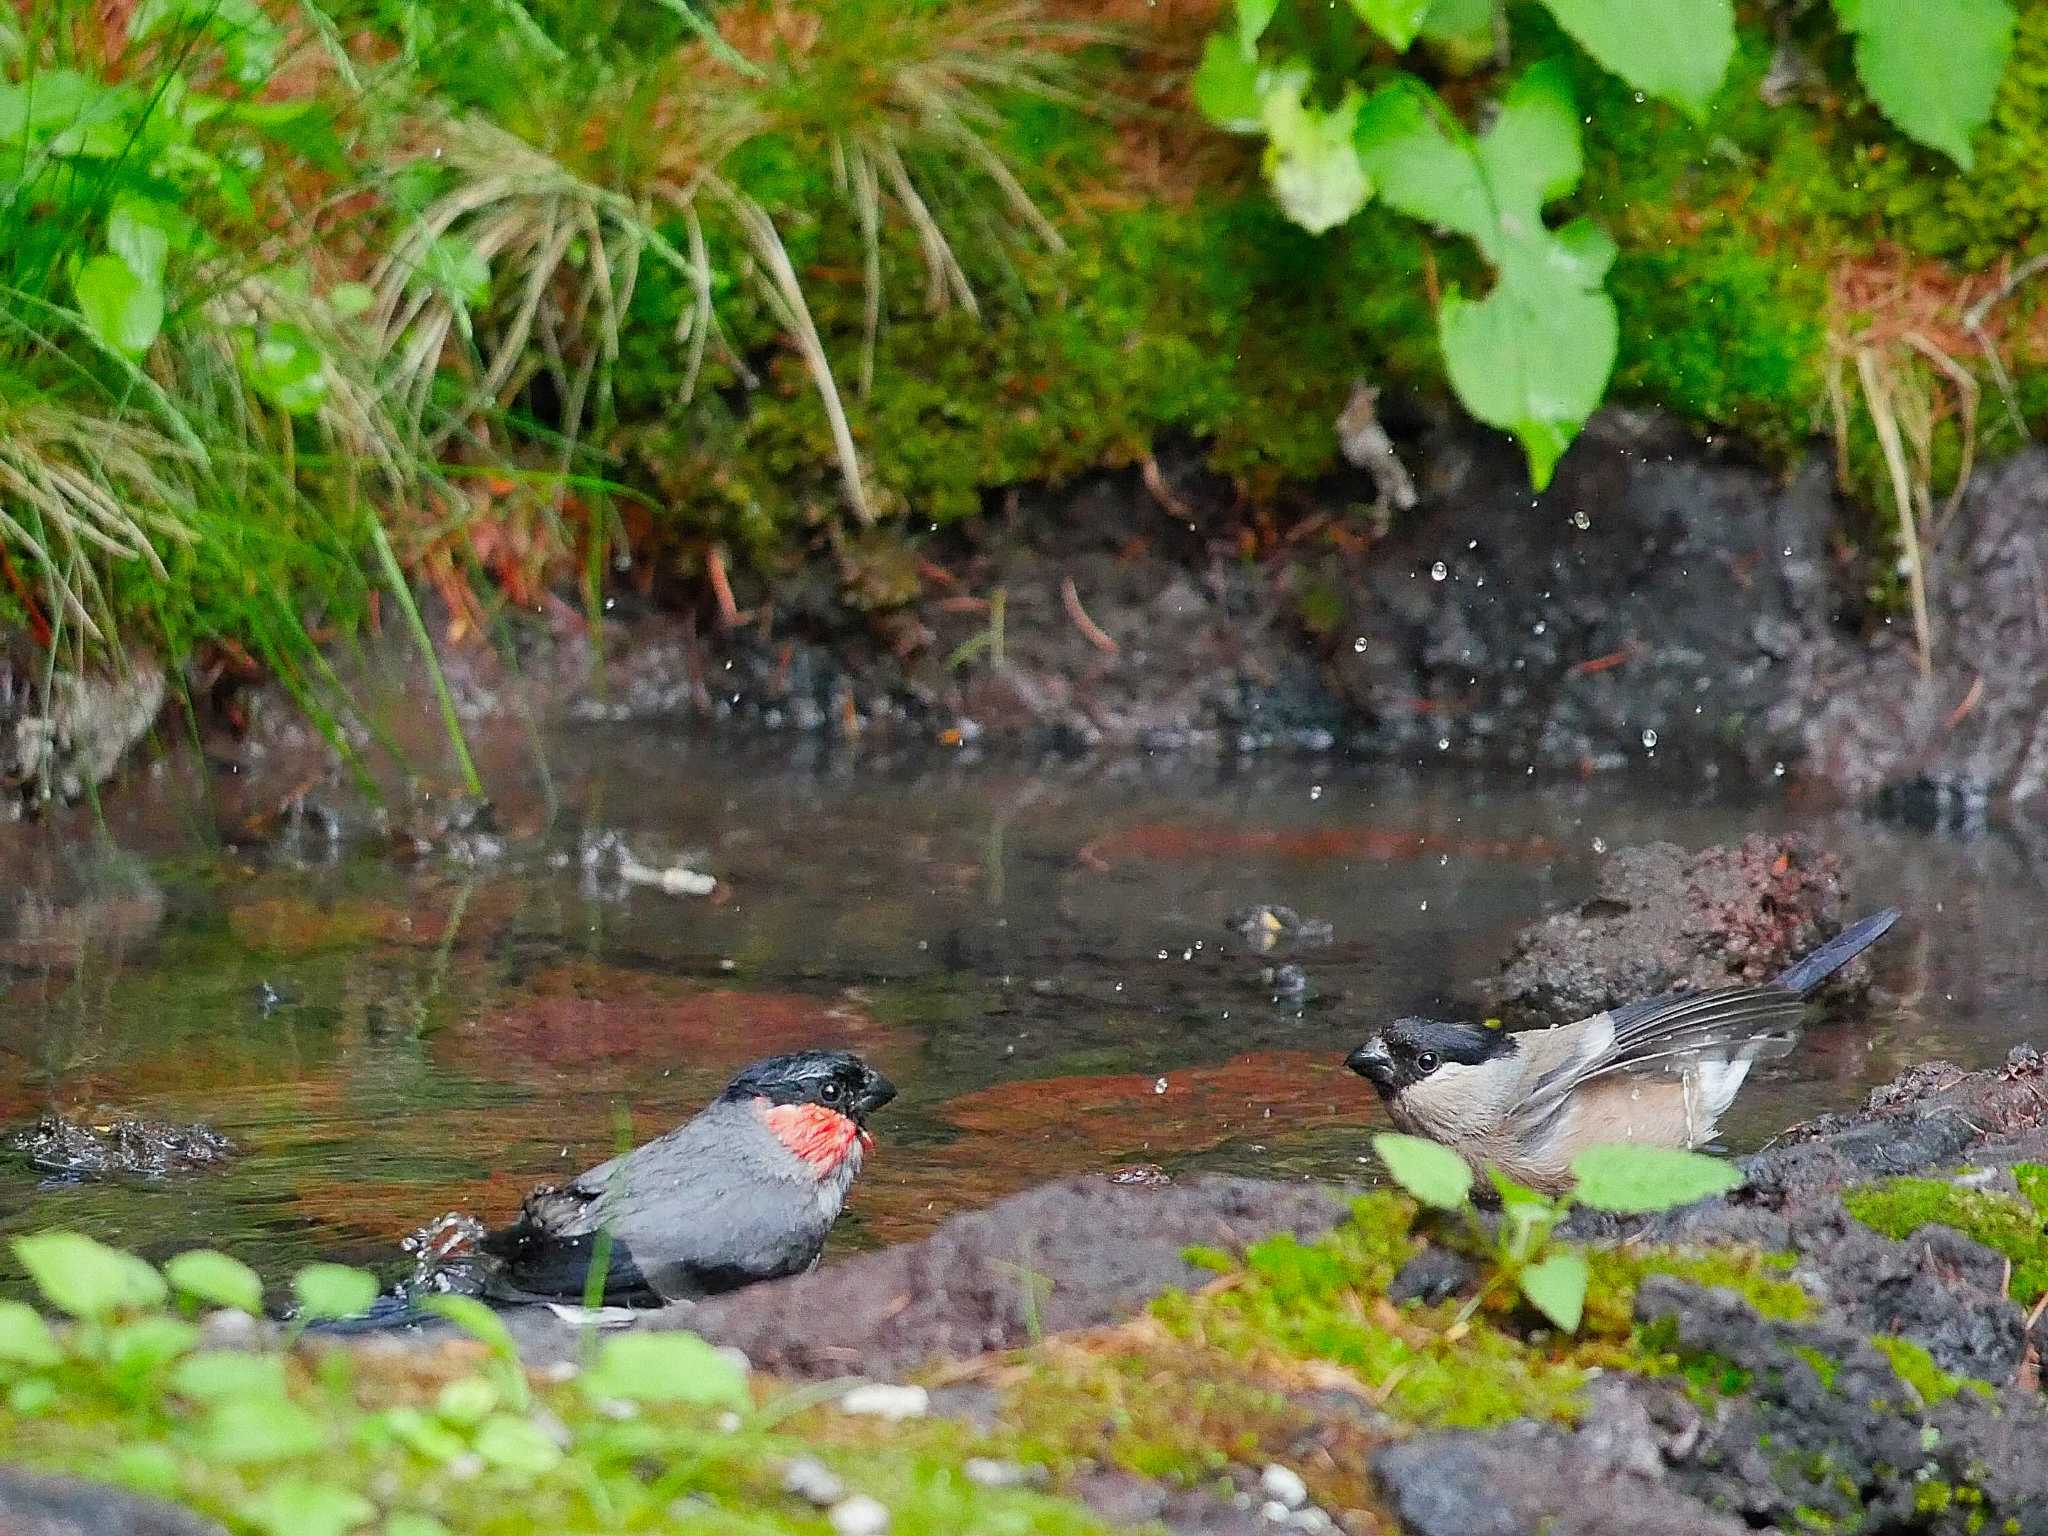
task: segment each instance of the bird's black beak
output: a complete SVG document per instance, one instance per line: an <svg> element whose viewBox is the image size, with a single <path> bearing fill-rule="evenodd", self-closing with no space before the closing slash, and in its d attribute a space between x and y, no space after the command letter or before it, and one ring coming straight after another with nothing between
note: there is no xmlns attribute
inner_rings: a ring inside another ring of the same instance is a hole
<svg viewBox="0 0 2048 1536"><path fill-rule="evenodd" d="M886 1105L897 1096L897 1088L887 1078L870 1068L866 1073L863 1085L855 1100L855 1108L858 1116L862 1118Z"/></svg>
<svg viewBox="0 0 2048 1536"><path fill-rule="evenodd" d="M1379 1037L1375 1036L1352 1051L1346 1058L1345 1064L1349 1069L1372 1082L1382 1093L1391 1091L1394 1086L1394 1062L1391 1054Z"/></svg>

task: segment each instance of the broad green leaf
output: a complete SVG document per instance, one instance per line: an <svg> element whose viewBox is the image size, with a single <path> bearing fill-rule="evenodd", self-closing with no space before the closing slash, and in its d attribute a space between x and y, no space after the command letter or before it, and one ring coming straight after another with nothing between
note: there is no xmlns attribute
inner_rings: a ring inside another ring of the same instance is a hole
<svg viewBox="0 0 2048 1536"><path fill-rule="evenodd" d="M134 1255L104 1245L80 1234L58 1231L17 1238L12 1242L15 1255L47 1301L62 1310L78 1317L100 1318L121 1310L137 1310L161 1305L167 1294L164 1280L153 1267Z"/></svg>
<svg viewBox="0 0 2048 1536"><path fill-rule="evenodd" d="M437 1395L436 1413L449 1423L467 1426L478 1424L500 1405L499 1389L489 1380L480 1376L468 1376L446 1383Z"/></svg>
<svg viewBox="0 0 2048 1536"><path fill-rule="evenodd" d="M1554 1253L1521 1271L1517 1280L1522 1293L1547 1319L1564 1332L1575 1332L1581 1320L1588 1279L1588 1270L1583 1254L1567 1250Z"/></svg>
<svg viewBox="0 0 2048 1536"><path fill-rule="evenodd" d="M209 1459L228 1464L252 1464L282 1461L317 1454L327 1441L323 1426L312 1414L289 1399L267 1396L225 1399L215 1404L202 1425L200 1440L202 1451Z"/></svg>
<svg viewBox="0 0 2048 1536"><path fill-rule="evenodd" d="M1245 52L1231 37L1218 33L1207 39L1201 63L1191 80L1191 92L1198 109L1217 126L1234 133L1256 132L1261 124L1262 105L1259 90L1260 67L1256 54Z"/></svg>
<svg viewBox="0 0 2048 1536"><path fill-rule="evenodd" d="M1854 58L1859 77L1884 115L1910 137L1942 151L1967 171L1974 165L1973 136L1989 119L2012 46L2015 12L2008 0L1834 0L1842 28L1855 34Z"/></svg>
<svg viewBox="0 0 2048 1536"><path fill-rule="evenodd" d="M1478 160L1510 235L1541 226L1541 206L1573 190L1582 172L1579 119L1568 79L1560 65L1545 63L1526 70L1504 94L1496 122L1478 142Z"/></svg>
<svg viewBox="0 0 2048 1536"><path fill-rule="evenodd" d="M70 126L109 98L108 88L80 73L66 68L37 71L21 83L0 83L0 143L19 143L25 138Z"/></svg>
<svg viewBox="0 0 2048 1536"><path fill-rule="evenodd" d="M1627 1214L1649 1213L1671 1209L1732 1191L1743 1184L1743 1174L1731 1164L1694 1152L1632 1144L1612 1144L1590 1147L1576 1156L1571 1167L1578 1184L1573 1194L1578 1203L1598 1209Z"/></svg>
<svg viewBox="0 0 2048 1536"><path fill-rule="evenodd" d="M31 1367L55 1365L61 1357L61 1350L54 1335L42 1317L25 1303L0 1299L0 1362Z"/></svg>
<svg viewBox="0 0 2048 1536"><path fill-rule="evenodd" d="M422 272L431 283L466 307L477 308L488 300L490 287L490 272L488 263L469 241L456 236L445 235L433 240L423 256Z"/></svg>
<svg viewBox="0 0 2048 1536"><path fill-rule="evenodd" d="M176 1454L167 1446L150 1443L137 1443L120 1447L112 1452L106 1467L109 1479L133 1491L167 1498L174 1497L181 1480L181 1470Z"/></svg>
<svg viewBox="0 0 2048 1536"><path fill-rule="evenodd" d="M1375 93L1361 110L1355 135L1361 158L1378 194L1392 206L1411 217L1469 237L1486 249L1496 238L1496 220L1489 194L1469 139L1432 94L1418 86L1397 84Z"/></svg>
<svg viewBox="0 0 2048 1536"><path fill-rule="evenodd" d="M54 1381L42 1376L34 1376L16 1382L9 1388L6 1401L9 1410L20 1417L34 1417L48 1412L58 1403L60 1394Z"/></svg>
<svg viewBox="0 0 2048 1536"><path fill-rule="evenodd" d="M1700 118L1724 79L1736 45L1733 0L1542 0L1563 29L1601 65L1644 93L1674 102L1695 118ZM1903 5L1917 4L1920 0L1898 0Z"/></svg>
<svg viewBox="0 0 2048 1536"><path fill-rule="evenodd" d="M1251 54L1277 12L1279 0L1235 0L1235 12L1240 50Z"/></svg>
<svg viewBox="0 0 2048 1536"><path fill-rule="evenodd" d="M1432 0L1350 0L1353 9L1370 28L1398 51L1405 51L1415 40L1432 8Z"/></svg>
<svg viewBox="0 0 2048 1536"><path fill-rule="evenodd" d="M108 220L108 245L112 253L123 261L138 277L160 288L170 244L170 228L159 205L150 200L124 197L116 201Z"/></svg>
<svg viewBox="0 0 2048 1536"><path fill-rule="evenodd" d="M1262 164L1277 201L1292 220L1314 235L1323 233L1357 214L1373 191L1354 139L1363 99L1356 90L1348 90L1337 108L1327 110L1306 101L1307 80L1304 71L1288 71L1268 78L1264 85L1262 120L1269 139Z"/></svg>
<svg viewBox="0 0 2048 1536"><path fill-rule="evenodd" d="M1452 386L1469 412L1483 422L1513 432L1522 443L1535 489L1546 488L1557 462L1602 397L1615 362L1619 327L1613 301L1603 291L1587 290L1565 275L1565 263L1546 266L1531 262L1517 265L1517 281L1502 280L1486 298L1476 302L1448 293L1439 311L1439 336Z"/></svg>
<svg viewBox="0 0 2048 1536"><path fill-rule="evenodd" d="M448 1529L444 1524L431 1516L412 1512L397 1512L388 1517L383 1528L383 1536L450 1536Z"/></svg>
<svg viewBox="0 0 2048 1536"><path fill-rule="evenodd" d="M747 1407L751 1402L743 1369L695 1334L677 1332L622 1335L603 1342L594 1367L581 1378L584 1389L593 1398L645 1402L682 1402L716 1406Z"/></svg>
<svg viewBox="0 0 2048 1536"><path fill-rule="evenodd" d="M354 1491L337 1485L300 1480L278 1483L238 1513L270 1536L346 1536L376 1517L375 1506Z"/></svg>
<svg viewBox="0 0 2048 1536"><path fill-rule="evenodd" d="M245 379L256 393L291 416L305 416L317 411L330 395L325 354L316 341L303 330L286 324L264 327L260 334L245 330L237 336L237 354Z"/></svg>
<svg viewBox="0 0 2048 1536"><path fill-rule="evenodd" d="M180 1318L157 1315L142 1317L113 1328L107 1338L108 1361L117 1371L135 1377L148 1375L188 1352L198 1343L199 1331L194 1325Z"/></svg>
<svg viewBox="0 0 2048 1536"><path fill-rule="evenodd" d="M475 1450L486 1462L509 1471L537 1476L551 1470L562 1458L562 1449L531 1420L509 1414L498 1414L485 1421L478 1430L474 1444Z"/></svg>
<svg viewBox="0 0 2048 1536"><path fill-rule="evenodd" d="M1402 1134L1382 1133L1372 1137L1372 1148L1400 1188L1427 1206L1449 1210L1465 1205L1472 1187L1472 1172L1460 1155L1432 1141Z"/></svg>
<svg viewBox="0 0 2048 1536"><path fill-rule="evenodd" d="M1448 60L1459 71L1471 69L1494 54L1497 42L1495 0L1435 0L1427 12L1419 31L1420 37Z"/></svg>
<svg viewBox="0 0 2048 1536"><path fill-rule="evenodd" d="M284 1399L287 1390L284 1360L280 1355L239 1350L211 1350L191 1355L179 1362L169 1376L170 1389L181 1396L204 1402L222 1402L234 1399L249 1401Z"/></svg>
<svg viewBox="0 0 2048 1536"><path fill-rule="evenodd" d="M364 1270L328 1263L314 1263L300 1270L294 1277L293 1290L302 1314L309 1319L335 1319L356 1316L367 1310L377 1298L378 1288L376 1277Z"/></svg>
<svg viewBox="0 0 2048 1536"><path fill-rule="evenodd" d="M473 1338L489 1347L493 1353L504 1359L518 1359L517 1348L503 1319L487 1305L472 1297L456 1295L436 1295L422 1301L422 1309L447 1319Z"/></svg>
<svg viewBox="0 0 2048 1536"><path fill-rule="evenodd" d="M464 1437L410 1405L390 1410L382 1418L382 1424L395 1438L417 1454L437 1463L445 1464L467 1454L470 1448Z"/></svg>
<svg viewBox="0 0 2048 1536"><path fill-rule="evenodd" d="M261 1310L263 1295L262 1283L255 1271L238 1259L215 1250L197 1249L178 1254L165 1265L164 1273L174 1290L203 1304L255 1314Z"/></svg>
<svg viewBox="0 0 2048 1536"><path fill-rule="evenodd" d="M142 357L160 332L164 315L164 299L161 282L138 272L118 255L98 255L83 263L73 280L74 295L87 326L107 348L131 359Z"/></svg>

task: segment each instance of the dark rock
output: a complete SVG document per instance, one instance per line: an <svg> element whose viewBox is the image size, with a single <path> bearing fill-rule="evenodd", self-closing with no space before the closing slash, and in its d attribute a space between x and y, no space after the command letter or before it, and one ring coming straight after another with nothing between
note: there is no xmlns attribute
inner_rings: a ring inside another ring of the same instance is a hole
<svg viewBox="0 0 2048 1536"><path fill-rule="evenodd" d="M1737 1297L1653 1275L1637 1291L1637 1316L1684 1354L1711 1359L1746 1383L1721 1401L1690 1456L1673 1459L1669 1481L1711 1507L1736 1513L1752 1524L1810 1529L1817 1521L1854 1529L1945 1532L2000 1530L2032 1536L2048 1530L2048 1462L2018 1448L2048 1432L2048 1413L2035 1394L1986 1395L1965 1388L1943 1403L1928 1405L1857 1328L1834 1322L1791 1324L1763 1320Z"/></svg>
<svg viewBox="0 0 2048 1536"><path fill-rule="evenodd" d="M1519 1422L1492 1433L1467 1431L1427 1434L1382 1449L1373 1460L1373 1473L1404 1530L1414 1536L1653 1536L1737 1536L1749 1529L1740 1521L1718 1513L1644 1472L1630 1454L1617 1460L1596 1437Z"/></svg>
<svg viewBox="0 0 2048 1536"><path fill-rule="evenodd" d="M1691 856L1670 843L1619 850L1601 865L1596 895L1572 911L1551 916L1521 932L1497 989L1500 1006L1522 1017L1562 1023L1667 990L1694 990L1766 980L1831 936L1840 927L1844 904L1838 863L1804 835L1753 835L1734 848L1712 848Z"/></svg>
<svg viewBox="0 0 2048 1536"><path fill-rule="evenodd" d="M1475 1281L1478 1273L1471 1261L1454 1251L1431 1243L1401 1267L1388 1287L1387 1298L1397 1306L1411 1301L1433 1305L1466 1291Z"/></svg>
<svg viewBox="0 0 2048 1536"><path fill-rule="evenodd" d="M213 1167L227 1160L237 1149L227 1137L202 1124L185 1125L108 1115L91 1121L51 1113L11 1135L7 1144L39 1169L79 1180L127 1176L151 1178Z"/></svg>
<svg viewBox="0 0 2048 1536"><path fill-rule="evenodd" d="M41 1475L10 1467L0 1467L0 1532L7 1536L225 1536L222 1527L180 1508L101 1485L62 1477Z"/></svg>
<svg viewBox="0 0 2048 1536"><path fill-rule="evenodd" d="M1114 1526L1162 1529L1170 1536L1273 1536L1277 1528L1247 1502L1243 1505L1202 1491L1178 1489L1122 1471L1100 1470L1081 1474L1071 1480L1063 1492L1090 1508L1101 1519Z"/></svg>
<svg viewBox="0 0 2048 1536"><path fill-rule="evenodd" d="M1205 1274L1185 1260L1187 1247L1205 1245L1234 1250L1270 1233L1320 1234L1344 1218L1349 1204L1335 1191L1225 1178L1203 1178L1157 1187L1112 1184L1098 1176L1045 1185L950 1220L922 1242L852 1257L804 1275L653 1315L643 1327L689 1327L715 1342L737 1346L758 1366L790 1376L897 1375L928 1363L1016 1347L1034 1335L1116 1322L1168 1288L1198 1285Z"/></svg>

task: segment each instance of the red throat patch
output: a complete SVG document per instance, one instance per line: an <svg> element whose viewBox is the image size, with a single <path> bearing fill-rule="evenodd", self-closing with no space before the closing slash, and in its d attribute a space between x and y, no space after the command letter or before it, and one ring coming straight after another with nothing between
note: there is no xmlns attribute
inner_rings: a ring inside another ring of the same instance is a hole
<svg viewBox="0 0 2048 1536"><path fill-rule="evenodd" d="M821 1177L834 1172L845 1159L857 1138L865 1148L873 1143L851 1118L831 1108L812 1104L771 1105L766 1099L755 1099L755 1110L783 1146Z"/></svg>

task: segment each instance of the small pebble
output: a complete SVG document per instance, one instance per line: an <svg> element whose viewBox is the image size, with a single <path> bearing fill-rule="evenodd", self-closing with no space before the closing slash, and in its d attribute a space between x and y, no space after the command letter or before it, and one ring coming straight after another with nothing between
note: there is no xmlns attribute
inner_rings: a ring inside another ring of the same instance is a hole
<svg viewBox="0 0 2048 1536"><path fill-rule="evenodd" d="M886 1507L872 1497L856 1494L834 1505L829 1512L827 1519L838 1536L880 1536L889 1529L890 1515Z"/></svg>
<svg viewBox="0 0 2048 1536"><path fill-rule="evenodd" d="M1276 1500L1270 1500L1261 1507L1261 1514L1268 1522L1276 1524L1286 1524L1291 1519L1292 1511L1284 1504Z"/></svg>
<svg viewBox="0 0 2048 1536"><path fill-rule="evenodd" d="M1290 1468L1279 1464L1270 1464L1262 1471L1260 1485L1267 1497L1281 1504L1289 1511L1301 1508L1308 1501L1308 1491L1303 1479Z"/></svg>
<svg viewBox="0 0 2048 1536"><path fill-rule="evenodd" d="M967 1459L963 1465L963 1473L971 1483L987 1488L1006 1488L1022 1486L1031 1480L1028 1469L1013 1462L978 1457Z"/></svg>
<svg viewBox="0 0 2048 1536"><path fill-rule="evenodd" d="M929 1393L922 1386L870 1383L855 1387L841 1398L838 1405L841 1411L848 1414L880 1418L892 1422L924 1417L929 1411Z"/></svg>
<svg viewBox="0 0 2048 1536"><path fill-rule="evenodd" d="M800 1457L790 1462L784 1470L782 1485L785 1492L817 1508L828 1509L840 1502L847 1495L843 1481L820 1461L809 1457Z"/></svg>

